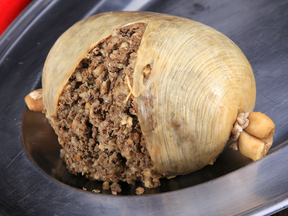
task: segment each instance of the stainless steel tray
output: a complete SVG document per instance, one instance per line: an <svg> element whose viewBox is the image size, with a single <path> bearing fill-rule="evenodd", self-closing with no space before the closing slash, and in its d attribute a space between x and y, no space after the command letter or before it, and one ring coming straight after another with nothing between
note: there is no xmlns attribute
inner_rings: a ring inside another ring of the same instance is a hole
<svg viewBox="0 0 288 216"><path fill-rule="evenodd" d="M66 1L43 0L33 2L0 38L0 118L0 214L9 215L172 215L263 215L275 212L288 205L288 144L288 115L287 111L288 97L288 2L284 0L273 1L265 0L252 1L246 0L221 0L217 1L209 0L197 1L183 0L175 1L171 0L137 1L126 0L100 1L91 0L81 1L72 0ZM215 165L206 167L202 170L185 176L180 176L170 180L162 180L162 186L155 189L147 189L143 196L134 196L135 186L123 185L122 195L96 194L81 189L83 185L89 189L100 187L97 182L89 182L85 178L72 176L66 171L65 166L59 158L57 138L41 113L33 113L25 108L24 98L27 93L41 86L41 73L46 56L56 39L68 28L79 20L94 14L116 10L143 10L170 14L194 19L217 29L232 39L243 51L252 65L255 74L257 89L257 97L255 110L263 112L272 118L276 125L275 139L273 147L265 158L253 163L243 156L228 149L219 157Z"/></svg>

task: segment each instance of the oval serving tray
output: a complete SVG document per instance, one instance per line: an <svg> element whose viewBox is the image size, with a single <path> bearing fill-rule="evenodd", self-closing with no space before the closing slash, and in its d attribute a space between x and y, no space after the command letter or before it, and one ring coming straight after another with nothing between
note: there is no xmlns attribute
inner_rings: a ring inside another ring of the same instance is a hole
<svg viewBox="0 0 288 216"><path fill-rule="evenodd" d="M174 1L170 0L140 1L121 0L115 1L90 1L80 2L75 0L63 1L46 0L33 2L0 38L0 97L1 101L0 108L0 143L0 211L5 215L113 215L232 215L270 214L288 205L288 172L287 154L288 126L287 104L288 100L288 57L288 36L287 1L266 1L262 0L253 2L245 0L236 1L228 0L215 1L207 0L199 2L186 0ZM46 57L55 40L68 28L80 19L99 13L114 10L144 10L170 14L189 18L201 22L217 29L232 39L243 51L252 65L255 74L257 89L257 97L255 110L263 112L272 118L276 125L276 129L273 146L266 157L255 163L228 148L220 155L215 164L191 174L168 180L163 179L161 187L154 189L146 189L144 195L136 196L134 191L137 186L122 185L123 192L117 196L103 193L99 194L91 193L92 188L101 189L100 182L90 182L81 176L74 176L67 172L63 163L59 158L59 146L56 136L46 120L43 114L32 112L25 108L24 98L31 90L41 87L41 72ZM82 191L85 186L89 191Z"/></svg>

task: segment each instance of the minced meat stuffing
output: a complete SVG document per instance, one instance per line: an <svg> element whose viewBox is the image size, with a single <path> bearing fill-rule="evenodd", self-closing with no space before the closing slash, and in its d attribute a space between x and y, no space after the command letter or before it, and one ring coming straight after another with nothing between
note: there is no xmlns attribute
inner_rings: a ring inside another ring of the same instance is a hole
<svg viewBox="0 0 288 216"><path fill-rule="evenodd" d="M137 107L129 90L133 84L133 74L137 56L137 51L141 42L142 36L145 30L146 24L142 23L136 23L119 29L115 29L110 37L103 40L88 53L87 57L82 60L70 78L60 97L57 109L56 132L59 138L59 141L63 148L61 154L70 172L74 174L81 173L91 180L98 180L111 183L111 191L118 192L122 191L118 182L119 180L134 184L136 180L140 180L144 183L145 187L155 187L160 185L159 178L162 176L153 171L153 165L146 147L146 142L141 130L137 116Z"/></svg>

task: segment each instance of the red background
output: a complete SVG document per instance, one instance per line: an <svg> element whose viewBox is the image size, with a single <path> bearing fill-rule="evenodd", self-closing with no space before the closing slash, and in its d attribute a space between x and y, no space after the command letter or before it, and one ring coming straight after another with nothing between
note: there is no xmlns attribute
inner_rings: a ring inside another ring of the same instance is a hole
<svg viewBox="0 0 288 216"><path fill-rule="evenodd" d="M9 25L19 14L31 1L32 0L0 0L0 37L4 31Z"/></svg>

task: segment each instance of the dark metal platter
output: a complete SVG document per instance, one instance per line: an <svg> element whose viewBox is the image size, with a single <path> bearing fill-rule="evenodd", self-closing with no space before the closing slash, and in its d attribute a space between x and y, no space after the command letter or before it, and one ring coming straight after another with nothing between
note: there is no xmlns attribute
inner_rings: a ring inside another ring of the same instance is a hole
<svg viewBox="0 0 288 216"><path fill-rule="evenodd" d="M42 0L33 2L27 9L0 38L0 118L0 214L7 215L203 215L261 215L273 213L288 205L288 141L288 115L287 111L288 97L288 1L259 0L257 1L243 0L238 1L228 0L215 1L211 0L195 1L191 0L167 1L133 1L129 0L99 1L92 0L80 1L73 0L65 1ZM73 176L65 169L65 165L59 158L59 146L56 136L42 113L34 113L25 108L24 98L29 92L41 86L41 72L46 57L55 40L68 28L79 20L94 14L116 10L143 10L171 14L196 20L215 28L229 37L240 47L252 65L255 74L257 89L257 97L255 110L263 112L272 118L276 125L273 147L265 158L255 163L228 148L220 155L215 164L191 174L168 180L163 179L161 187L154 189L146 189L144 195L136 196L134 192L139 183L133 186L122 183L122 191L120 195L114 196L105 191L100 194L91 193L91 189L101 189L101 183L91 182L81 176ZM82 191L85 186L89 191Z"/></svg>

